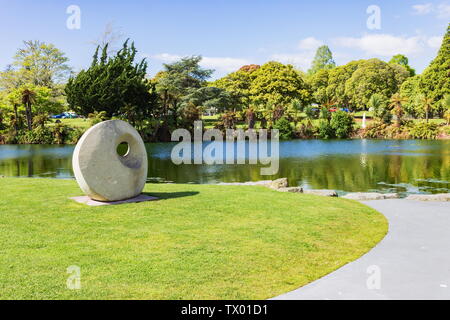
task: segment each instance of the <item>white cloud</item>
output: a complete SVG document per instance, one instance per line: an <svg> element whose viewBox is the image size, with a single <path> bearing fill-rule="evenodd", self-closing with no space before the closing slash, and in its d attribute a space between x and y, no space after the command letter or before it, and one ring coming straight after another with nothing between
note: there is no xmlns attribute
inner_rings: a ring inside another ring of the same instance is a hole
<svg viewBox="0 0 450 320"><path fill-rule="evenodd" d="M313 37L308 37L306 38L301 40L299 43L298 47L301 49L310 50L314 50L318 48L319 46L323 45L323 42Z"/></svg>
<svg viewBox="0 0 450 320"><path fill-rule="evenodd" d="M364 51L367 55L391 56L399 53L406 54L413 54L422 51L423 47L423 42L420 36L408 37L395 36L387 34L372 34L368 35L365 35L359 38L351 37L342 37L334 39L335 45Z"/></svg>
<svg viewBox="0 0 450 320"><path fill-rule="evenodd" d="M420 15L435 14L438 18L443 19L445 19L450 18L450 3L446 2L443 2L436 6L431 3L419 4L417 4L412 6L413 12L413 14Z"/></svg>
<svg viewBox="0 0 450 320"><path fill-rule="evenodd" d="M421 15L423 15L431 13L433 9L433 5L431 3L428 3L424 4L417 4L412 6L413 10L414 10L414 14Z"/></svg>
<svg viewBox="0 0 450 320"><path fill-rule="evenodd" d="M432 48L440 48L441 44L442 44L443 38L442 36L433 36L435 37L430 37L427 41L428 46Z"/></svg>
<svg viewBox="0 0 450 320"><path fill-rule="evenodd" d="M242 66L250 64L248 60L244 59L227 57L206 57L206 56L201 59L200 65L205 68L209 68L214 69L218 71L230 72L238 70ZM147 57L167 63L174 62L181 59L184 56L166 53L162 53L160 54L152 55Z"/></svg>

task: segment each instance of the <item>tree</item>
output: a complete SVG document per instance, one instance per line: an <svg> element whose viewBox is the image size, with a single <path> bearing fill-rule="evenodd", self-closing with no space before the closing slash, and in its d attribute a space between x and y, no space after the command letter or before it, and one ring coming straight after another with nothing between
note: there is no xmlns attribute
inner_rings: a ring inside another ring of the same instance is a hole
<svg viewBox="0 0 450 320"><path fill-rule="evenodd" d="M32 130L32 122L33 118L32 113L32 105L33 105L35 101L36 93L26 88L22 92L22 102L25 108L26 112L27 126L30 131Z"/></svg>
<svg viewBox="0 0 450 320"><path fill-rule="evenodd" d="M345 88L345 93L350 99L351 103L361 110L365 110L368 102L370 98L373 94L378 93L389 99L393 94L397 93L401 85L409 75L408 71L401 67L395 67L378 59L369 59L359 64L357 70L352 74L351 78L346 81Z"/></svg>
<svg viewBox="0 0 450 320"><path fill-rule="evenodd" d="M373 110L373 112L374 116L380 120L385 123L390 123L391 121L392 115L388 107L388 102L386 98L380 94L376 93L371 96L371 97L368 102L368 107Z"/></svg>
<svg viewBox="0 0 450 320"><path fill-rule="evenodd" d="M19 73L22 83L29 83L33 85L51 87L56 83L60 83L64 81L70 76L71 68L67 65L68 59L63 52L58 49L52 44L48 44L44 42L36 41L24 41L24 48L19 49L15 55L13 65Z"/></svg>
<svg viewBox="0 0 450 320"><path fill-rule="evenodd" d="M424 113L425 113L426 120L427 124L429 120L429 114L431 110L433 107L433 99L429 98L426 96L422 94L418 99L420 101L418 101L421 106Z"/></svg>
<svg viewBox="0 0 450 320"><path fill-rule="evenodd" d="M236 103L235 108L243 109L247 109L251 107L251 101L252 101L250 92L251 84L255 77L254 72L261 67L258 65L249 65L241 67L238 71L228 74L228 75L209 84L211 86L223 89L228 92L236 98Z"/></svg>
<svg viewBox="0 0 450 320"><path fill-rule="evenodd" d="M289 104L295 99L299 100L302 103L309 102L311 98L307 85L298 72L294 68L292 65L285 65L275 61L271 61L263 65L253 73L253 80L250 87L251 101L257 105L269 105L269 104L285 106Z"/></svg>
<svg viewBox="0 0 450 320"><path fill-rule="evenodd" d="M308 70L308 75L312 75L319 71L324 69L327 70L332 69L337 66L336 65L333 59L332 53L328 46L325 45L321 46L317 49L316 54L312 63L311 69Z"/></svg>
<svg viewBox="0 0 450 320"><path fill-rule="evenodd" d="M351 105L351 96L347 95L345 90L346 82L351 78L353 74L358 68L365 60L359 60L357 61L353 61L343 66L339 66L335 68L330 70L328 76L328 85L326 90L326 94L328 98L334 101L341 107L349 107L353 108L354 106Z"/></svg>
<svg viewBox="0 0 450 320"><path fill-rule="evenodd" d="M318 104L322 104L330 100L329 91L327 91L328 85L328 80L330 71L327 69L322 69L317 72L309 77L308 80L309 86L310 86L314 102Z"/></svg>
<svg viewBox="0 0 450 320"><path fill-rule="evenodd" d="M195 90L191 90L193 91L182 98L181 106L182 108L186 106L191 104L197 107L204 109L215 109L217 112L222 113L230 109L235 103L235 99L232 94L223 89L214 87L202 87Z"/></svg>
<svg viewBox="0 0 450 320"><path fill-rule="evenodd" d="M403 113L403 104L408 101L408 99L404 97L402 97L398 92L391 97L389 106L392 108L392 112L396 117L396 127L400 127L402 123Z"/></svg>
<svg viewBox="0 0 450 320"><path fill-rule="evenodd" d="M89 69L81 71L76 77L70 78L65 89L67 96L67 101L72 109L82 115L87 116L91 113L105 111L108 117L117 116L126 117L131 114L133 115L131 121L133 125L138 125L138 121L145 119L152 115L155 108L155 100L152 95L152 84L146 80L146 74L147 64L144 58L139 64L134 62L137 51L133 42L130 47L127 40L123 45L122 49L113 57L109 57L107 53L108 47L107 45L103 48L101 58L98 57L99 51L99 46L94 55L92 63Z"/></svg>
<svg viewBox="0 0 450 320"><path fill-rule="evenodd" d="M32 84L25 84L15 89L9 90L6 96L6 100L11 109L11 116L12 124L16 131L22 127L21 122L20 113L25 113L26 124L29 131L33 128L34 121L36 116L40 119L46 118L50 113L54 114L62 112L65 108L65 101L57 91L47 87L31 85Z"/></svg>
<svg viewBox="0 0 450 320"><path fill-rule="evenodd" d="M450 24L449 24L440 49L437 56L424 71L420 79L420 83L419 85L422 92L428 97L432 99L435 104L439 107L439 102L443 99L445 95L450 94L450 53ZM441 109L435 111L442 115L443 110Z"/></svg>
<svg viewBox="0 0 450 320"><path fill-rule="evenodd" d="M337 138L342 139L348 138L350 136L354 129L354 117L350 114L346 112L342 111L338 111L333 113L330 121L330 126L334 132L334 134Z"/></svg>
<svg viewBox="0 0 450 320"><path fill-rule="evenodd" d="M409 60L406 56L401 54L396 54L398 55L394 55L389 62L389 64L396 64L401 66L405 68L409 73L411 77L416 75L414 74L416 74L414 69L409 66Z"/></svg>
<svg viewBox="0 0 450 320"><path fill-rule="evenodd" d="M172 125L177 126L179 114L182 108L188 104L183 104L185 97L190 96L187 100L196 98L198 100L201 95L205 99L208 91L200 92L195 95L195 91L207 85L207 80L215 70L205 69L200 66L201 56L193 56L184 58L173 63L164 65L164 70L159 74L155 80L156 85L155 87L163 107L163 115L165 118L165 125L168 126L168 116L171 115L172 119Z"/></svg>
<svg viewBox="0 0 450 320"><path fill-rule="evenodd" d="M408 98L408 101L404 105L404 109L406 112L414 117L420 116L422 110L420 105L418 103L419 97L424 94L421 91L420 86L421 76L417 74L416 76L407 78L401 86L400 91L399 91L401 95Z"/></svg>

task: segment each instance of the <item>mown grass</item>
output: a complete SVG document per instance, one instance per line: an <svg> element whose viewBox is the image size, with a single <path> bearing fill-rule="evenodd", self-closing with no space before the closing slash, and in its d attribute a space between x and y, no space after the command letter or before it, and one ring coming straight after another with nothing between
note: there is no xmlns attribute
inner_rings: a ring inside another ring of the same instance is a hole
<svg viewBox="0 0 450 320"><path fill-rule="evenodd" d="M58 120L63 124L76 128L87 129L91 127L91 122L87 119L79 118L75 118L77 119L52 119L50 123L48 124L51 126L55 125L56 120Z"/></svg>
<svg viewBox="0 0 450 320"><path fill-rule="evenodd" d="M384 237L388 227L384 216L361 204L348 200L278 192L261 187L162 184L147 184L145 191L160 198L160 201L114 206L90 207L73 202L69 197L80 195L76 182L71 180L23 179L1 178L0 183L0 299L266 299L297 288L323 276L366 253ZM81 290L68 290L66 284L68 267L73 265L81 267Z"/></svg>

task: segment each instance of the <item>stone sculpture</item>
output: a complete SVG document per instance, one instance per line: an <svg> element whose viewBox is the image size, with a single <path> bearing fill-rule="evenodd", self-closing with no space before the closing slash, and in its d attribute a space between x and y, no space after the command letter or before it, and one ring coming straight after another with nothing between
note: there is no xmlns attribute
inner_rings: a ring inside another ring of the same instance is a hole
<svg viewBox="0 0 450 320"><path fill-rule="evenodd" d="M148 166L146 148L139 134L131 125L124 121L118 120L110 120L98 124L89 129L81 138L76 147L73 156L73 170L77 181L80 187L89 198L98 201L108 202L125 200L133 198L141 194L146 182ZM121 144L128 144L128 151L123 155L118 154L118 146Z"/></svg>

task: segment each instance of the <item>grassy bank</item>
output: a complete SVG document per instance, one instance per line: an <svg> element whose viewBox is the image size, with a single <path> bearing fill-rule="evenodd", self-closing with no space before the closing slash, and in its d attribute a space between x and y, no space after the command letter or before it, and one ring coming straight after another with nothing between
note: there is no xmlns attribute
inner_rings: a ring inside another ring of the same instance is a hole
<svg viewBox="0 0 450 320"><path fill-rule="evenodd" d="M277 192L261 187L162 184L147 184L145 191L160 198L159 201L118 206L88 207L67 199L81 193L73 180L19 179L1 178L0 217L0 299L239 299L266 299L306 284L361 256L379 242L387 232L387 222L381 214L361 204L347 200ZM81 268L81 290L74 291L66 288L67 268L74 265Z"/></svg>

